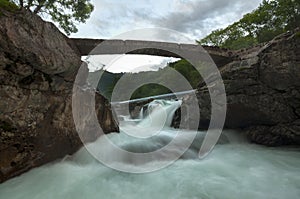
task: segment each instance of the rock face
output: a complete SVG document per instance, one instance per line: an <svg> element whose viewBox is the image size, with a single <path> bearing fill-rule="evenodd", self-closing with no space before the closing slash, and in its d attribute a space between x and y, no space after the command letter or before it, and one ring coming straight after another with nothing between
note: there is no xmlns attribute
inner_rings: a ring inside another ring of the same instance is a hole
<svg viewBox="0 0 300 199"><path fill-rule="evenodd" d="M245 130L251 141L264 145L273 146L292 144L300 144L300 33L299 29L279 36L272 41L265 45L236 52L238 58L220 69L226 91L227 99L227 114L225 124L225 128L241 128ZM197 98L200 109L201 119L199 124L200 128L207 127L210 120L210 99L207 88L202 82L197 91ZM180 119L178 111L173 125L177 126ZM189 104L192 99L184 100L183 108Z"/></svg>
<svg viewBox="0 0 300 199"><path fill-rule="evenodd" d="M32 168L73 153L82 145L75 128L72 113L72 91L74 79L78 69L82 64L80 55L77 49L68 38L64 35L51 23L46 23L39 17L27 11L19 11L15 13L11 13L1 10L0 23L0 142L0 183L12 177L20 174ZM96 110L98 114L98 120L105 133L119 130L114 120L110 107L105 99L101 95L96 95ZM88 95L93 90L85 89L81 91ZM89 118L85 118L91 130L95 127L89 123Z"/></svg>

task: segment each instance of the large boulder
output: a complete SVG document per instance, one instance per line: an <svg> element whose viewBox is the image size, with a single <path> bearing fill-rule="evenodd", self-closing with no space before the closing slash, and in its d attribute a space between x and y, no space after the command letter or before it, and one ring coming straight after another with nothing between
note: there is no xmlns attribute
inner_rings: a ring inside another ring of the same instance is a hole
<svg viewBox="0 0 300 199"><path fill-rule="evenodd" d="M18 61L17 69L21 68L19 64L29 64L37 70L50 75L68 73L76 71L76 66L80 66L81 60L78 49L76 49L74 45L64 34L58 33L58 30L54 24L50 23L46 23L38 16L28 11L24 10L23 11L11 13L9 12L1 11L2 14L0 23L1 29L0 39L1 41L1 52L10 56L9 59Z"/></svg>
<svg viewBox="0 0 300 199"><path fill-rule="evenodd" d="M256 143L272 146L291 144L300 144L300 34L299 29L279 36L267 44L250 49L246 49L236 52L237 58L232 62L219 69L225 86L227 99L227 113L225 123L225 128L243 129L251 140ZM203 82L198 86L197 95L197 100L201 110L200 112L201 118L199 125L200 128L206 128L209 123L211 114L211 103L207 87ZM183 103L183 108L188 106L191 100L196 100L188 98ZM178 111L174 124L178 126L180 119Z"/></svg>
<svg viewBox="0 0 300 199"><path fill-rule="evenodd" d="M72 112L72 92L75 75L82 64L83 64L83 70L88 73L86 66L82 63L78 50L67 37L63 34L51 23L44 22L41 18L30 12L25 10L17 11L13 13L1 10L0 21L0 134L0 182L22 173L32 168L65 156L73 153L81 147L82 143L75 128ZM119 130L113 118L110 106L105 98L96 93L96 112L98 113L98 121L105 133ZM91 96L92 90L78 86L77 89L86 96ZM92 131L96 129L90 121L90 117L86 117L86 127ZM87 103L84 108L88 110L95 108ZM89 141L96 140L97 136L90 136Z"/></svg>

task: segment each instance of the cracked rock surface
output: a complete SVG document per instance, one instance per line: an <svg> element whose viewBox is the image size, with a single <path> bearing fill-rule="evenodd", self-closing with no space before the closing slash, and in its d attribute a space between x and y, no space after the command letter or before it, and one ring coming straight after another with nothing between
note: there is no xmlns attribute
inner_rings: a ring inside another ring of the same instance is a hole
<svg viewBox="0 0 300 199"><path fill-rule="evenodd" d="M20 174L32 168L76 152L82 145L75 128L72 113L72 92L75 76L79 68L82 64L80 55L77 49L68 38L64 35L51 23L45 22L39 17L27 11L20 11L13 13L1 11L0 20L0 133L0 183L12 177ZM105 133L119 130L113 118L111 110L105 98L97 94L95 98L96 100L96 110L98 115L98 120ZM89 99L92 90L78 88L80 93ZM85 118L86 124L92 132L95 128L89 118ZM87 103L80 106L85 106L85 110L92 110L94 108ZM97 137L89 138L91 141Z"/></svg>
<svg viewBox="0 0 300 199"><path fill-rule="evenodd" d="M260 144L271 146L276 146L294 144L300 145L300 34L299 29L292 32L286 33L277 37L268 43L254 48L236 51L237 57L234 61L219 69L225 86L227 100L227 112L225 124L225 128L238 129L243 129L251 141ZM199 125L200 129L207 128L210 121L211 113L211 103L207 87L204 83L201 83L197 90L197 99L200 109L200 120ZM173 122L174 126L178 127L181 119L180 114L181 110L178 110ZM188 106L191 101L196 99L187 98L183 103L182 109ZM192 117L188 118L183 118L183 120L192 120ZM198 123L198 121L193 122Z"/></svg>

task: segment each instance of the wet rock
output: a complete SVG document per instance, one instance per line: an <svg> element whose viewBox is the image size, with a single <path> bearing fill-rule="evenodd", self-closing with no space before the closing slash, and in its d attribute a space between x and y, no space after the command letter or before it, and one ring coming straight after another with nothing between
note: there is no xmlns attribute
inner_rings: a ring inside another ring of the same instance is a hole
<svg viewBox="0 0 300 199"><path fill-rule="evenodd" d="M274 146L290 144L300 144L300 132L298 122L300 118L300 98L299 94L300 90L300 38L296 36L300 32L298 31L287 33L280 36L268 43L254 48L235 52L237 55L237 59L221 68L220 69L221 74L225 86L227 98L227 111L225 124L225 128L232 128L245 129L250 140L257 143L267 145ZM197 98L200 109L200 117L199 128L207 128L211 115L211 105L210 98L207 87L204 83L200 83L197 92ZM179 126L180 117L175 116L174 126ZM183 106L190 104L189 100L184 100ZM187 120L192 118L183 118Z"/></svg>
<svg viewBox="0 0 300 199"><path fill-rule="evenodd" d="M0 21L0 138L0 183L10 178L36 167L75 152L83 145L75 128L72 111L72 92L75 76L80 66L82 65L81 58L76 48L68 38L64 35L51 23L44 22L41 18L27 11L19 11L15 13L11 13L1 10ZM97 94L95 98L96 100L96 108L89 103L85 104L87 110L96 109L97 117L96 122L100 123L102 128L105 133L118 131L118 127L113 117L110 105L105 98ZM77 87L83 94L88 95L93 91L85 87L83 78L81 85L83 87ZM91 117L86 117L85 122L92 132L94 128L90 123ZM90 135L88 141L94 141L98 135L96 132ZM87 67L83 71L88 72ZM83 68L87 66L83 63Z"/></svg>

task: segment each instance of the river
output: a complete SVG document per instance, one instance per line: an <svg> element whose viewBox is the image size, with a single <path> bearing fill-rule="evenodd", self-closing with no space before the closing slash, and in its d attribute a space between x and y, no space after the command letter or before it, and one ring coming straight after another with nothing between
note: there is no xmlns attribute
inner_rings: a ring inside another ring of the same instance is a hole
<svg viewBox="0 0 300 199"><path fill-rule="evenodd" d="M206 132L193 132L186 130L177 130L170 127L171 120L176 109L180 106L180 102L176 101L156 100L147 115L142 113L139 120L132 120L128 117L121 123L121 133L112 133L106 137L116 146L134 153L146 153L160 149L172 141L175 135L181 135L183 139L191 135L196 135L194 142L184 154L177 160L163 168L150 172L151 168L158 168L165 159L149 158L139 161L123 155L117 154L107 144L102 137L92 143L88 144L88 148L93 150L93 155L84 148L80 149L76 154L32 170L18 177L12 179L0 185L0 199L52 199L56 198L63 199L93 199L126 198L130 199L139 198L147 199L158 198L199 198L208 199L212 198L223 199L268 199L284 198L293 199L300 198L300 150L292 147L278 148L273 148L256 145L248 142L241 132L224 130L218 144L210 154L204 159L199 159L197 155ZM143 173L130 173L116 170L109 167L121 168L125 171L136 171L140 168L150 168L149 172ZM171 157L167 154L180 154L180 147L171 149L162 157ZM104 159L104 164L97 160L100 156ZM137 133L137 127L145 131ZM164 114L164 119L160 118Z"/></svg>

